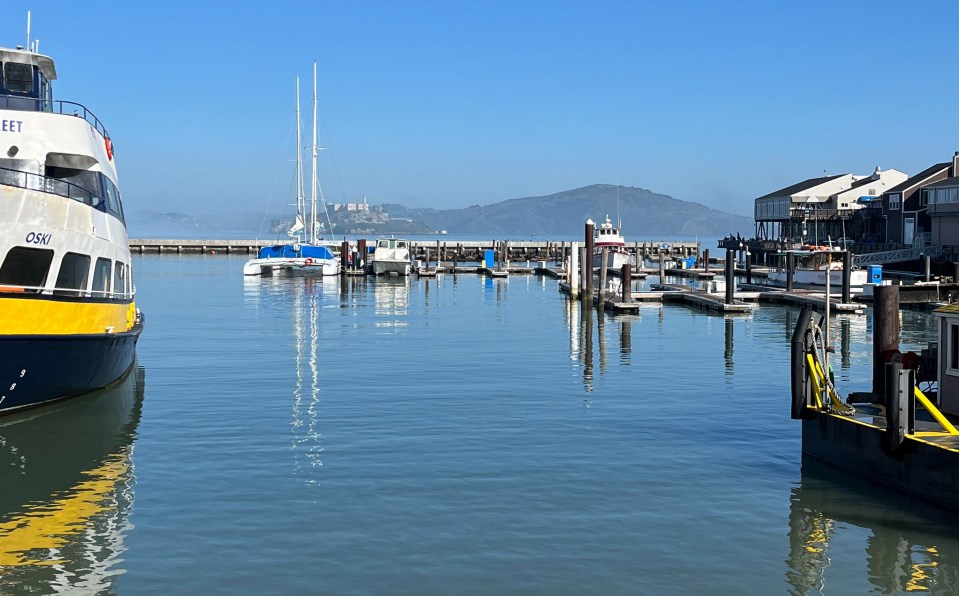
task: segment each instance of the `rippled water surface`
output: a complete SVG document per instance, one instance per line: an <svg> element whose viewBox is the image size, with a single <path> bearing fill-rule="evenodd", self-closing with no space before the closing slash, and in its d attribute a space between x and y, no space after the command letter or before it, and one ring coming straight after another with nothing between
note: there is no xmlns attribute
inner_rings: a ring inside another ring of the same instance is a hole
<svg viewBox="0 0 959 596"><path fill-rule="evenodd" d="M241 256L143 256L134 260L139 305L147 317L136 370L114 389L0 420L0 592L68 590L127 593L830 593L901 592L917 588L952 594L959 590L957 517L801 460L799 425L789 418L788 340L798 312L764 305L749 316L726 317L680 306L643 306L638 315L612 317L563 298L554 280L527 276L493 280L470 274L432 279L315 279L298 276L243 279ZM844 393L870 385L871 314L839 317L833 321L837 382ZM919 347L934 336L930 315L904 312L905 345Z"/></svg>

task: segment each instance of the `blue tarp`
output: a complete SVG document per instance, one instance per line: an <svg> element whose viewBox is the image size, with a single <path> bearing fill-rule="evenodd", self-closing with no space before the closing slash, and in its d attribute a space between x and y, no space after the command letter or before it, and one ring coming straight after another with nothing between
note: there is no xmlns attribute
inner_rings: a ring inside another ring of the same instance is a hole
<svg viewBox="0 0 959 596"><path fill-rule="evenodd" d="M300 245L299 250L294 249L293 245L288 244L282 245L274 245L261 248L258 254L258 258L300 258L329 259L334 259L335 255L327 246Z"/></svg>

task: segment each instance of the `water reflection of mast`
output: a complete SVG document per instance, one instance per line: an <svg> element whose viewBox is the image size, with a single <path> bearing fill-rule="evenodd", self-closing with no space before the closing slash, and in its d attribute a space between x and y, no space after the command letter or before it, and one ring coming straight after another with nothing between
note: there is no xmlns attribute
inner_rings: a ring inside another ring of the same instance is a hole
<svg viewBox="0 0 959 596"><path fill-rule="evenodd" d="M294 387L294 402L292 414L292 425L294 461L294 474L298 474L304 470L300 460L300 453L305 451L307 469L322 467L321 455L322 451L321 436L317 429L317 421L319 397L319 374L317 358L318 337L317 296L313 286L314 278L304 276L305 292L295 291L293 304L295 349L296 355L295 361L296 381ZM309 371L309 397L304 405L304 357L306 357ZM309 352L304 356L304 345L306 341L306 334L305 325L309 330ZM307 477L305 481L309 484L317 484L316 478ZM303 320L303 316L307 317L306 326Z"/></svg>

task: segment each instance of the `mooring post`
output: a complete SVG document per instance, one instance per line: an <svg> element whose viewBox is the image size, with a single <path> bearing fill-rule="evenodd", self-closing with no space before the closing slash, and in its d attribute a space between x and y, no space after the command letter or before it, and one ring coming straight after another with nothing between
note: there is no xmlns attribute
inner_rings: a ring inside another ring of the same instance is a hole
<svg viewBox="0 0 959 596"><path fill-rule="evenodd" d="M848 249L843 252L843 266L842 289L842 302L846 304L851 303L851 287L852 259L852 253Z"/></svg>
<svg viewBox="0 0 959 596"><path fill-rule="evenodd" d="M607 268L608 248L603 247L601 251L601 257L600 274L599 285L600 303L602 303L605 299L607 283Z"/></svg>
<svg viewBox="0 0 959 596"><path fill-rule="evenodd" d="M747 249L745 251L745 260L746 282L748 284L752 284L751 273L751 252Z"/></svg>
<svg viewBox="0 0 959 596"><path fill-rule="evenodd" d="M661 248L658 252L659 262L659 275L661 284L665 283L665 256Z"/></svg>
<svg viewBox="0 0 959 596"><path fill-rule="evenodd" d="M341 243L340 251L341 265L341 273L346 276L349 266L349 258L350 254L349 245L348 241L344 240Z"/></svg>
<svg viewBox="0 0 959 596"><path fill-rule="evenodd" d="M591 261L594 248L594 222L590 219L588 219L585 226L585 247L586 253L582 263L582 269L588 273L585 276L583 286L587 295L591 297L593 288L592 262Z"/></svg>
<svg viewBox="0 0 959 596"><path fill-rule="evenodd" d="M873 320L873 394L880 399L884 396L884 372L885 356L887 352L898 350L900 341L899 310L899 286L893 285L881 285L874 288Z"/></svg>
<svg viewBox="0 0 959 596"><path fill-rule="evenodd" d="M429 273L430 263L430 251L428 247L427 247L423 250L425 250L425 272Z"/></svg>
<svg viewBox="0 0 959 596"><path fill-rule="evenodd" d="M930 283L931 279L931 255L925 255L924 264L924 271L925 281Z"/></svg>
<svg viewBox="0 0 959 596"><path fill-rule="evenodd" d="M786 265L787 267L787 272L786 291L789 292L793 291L793 277L795 266L794 267L795 259L795 255L792 253L787 253Z"/></svg>
<svg viewBox="0 0 959 596"><path fill-rule="evenodd" d="M622 266L621 278L622 282L622 302L631 302L631 265L627 263Z"/></svg>
<svg viewBox="0 0 959 596"><path fill-rule="evenodd" d="M579 247L579 264L580 285L581 291L579 295L585 299L587 296L591 298L591 288L592 284L587 285L587 280L591 281L591 266L588 262L588 253L586 247Z"/></svg>
<svg viewBox="0 0 959 596"><path fill-rule="evenodd" d="M735 280L734 272L735 262L734 252L731 248L726 250L725 271L726 288L725 297L725 304L731 304L734 302Z"/></svg>
<svg viewBox="0 0 959 596"><path fill-rule="evenodd" d="M707 274L709 272L710 262L709 263L710 256L709 249L705 249L704 252L704 270Z"/></svg>
<svg viewBox="0 0 959 596"><path fill-rule="evenodd" d="M358 250L360 263L359 264L361 268L365 270L366 263L367 257L367 244L366 239L358 239Z"/></svg>
<svg viewBox="0 0 959 596"><path fill-rule="evenodd" d="M578 269L579 255L579 249L573 242L569 249L569 265L567 275L571 294L573 297L577 297L579 293L579 284L580 274Z"/></svg>

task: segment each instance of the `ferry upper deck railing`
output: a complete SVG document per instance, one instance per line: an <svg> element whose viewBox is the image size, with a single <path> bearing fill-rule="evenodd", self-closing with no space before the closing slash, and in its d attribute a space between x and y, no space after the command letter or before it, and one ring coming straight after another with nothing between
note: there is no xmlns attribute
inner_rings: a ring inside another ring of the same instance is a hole
<svg viewBox="0 0 959 596"><path fill-rule="evenodd" d="M47 100L35 98L6 95L0 95L0 109L43 112L74 116L82 118L92 126L105 138L109 138L109 134L103 124L90 110L80 103L62 100Z"/></svg>
<svg viewBox="0 0 959 596"><path fill-rule="evenodd" d="M105 206L104 200L96 193L65 180L46 176L30 172L0 167L0 185L12 186L25 189L39 191L64 197L79 201L99 210L103 210Z"/></svg>

